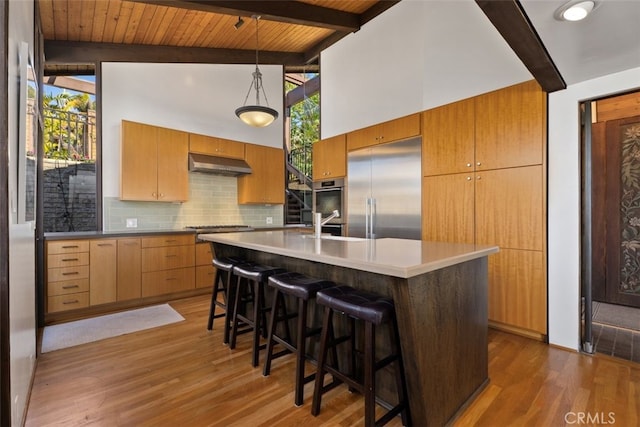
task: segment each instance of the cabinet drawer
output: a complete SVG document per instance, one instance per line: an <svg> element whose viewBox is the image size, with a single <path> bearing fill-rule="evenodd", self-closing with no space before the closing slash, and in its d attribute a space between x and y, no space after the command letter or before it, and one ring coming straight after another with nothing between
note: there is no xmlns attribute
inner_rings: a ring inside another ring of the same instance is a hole
<svg viewBox="0 0 640 427"><path fill-rule="evenodd" d="M55 254L61 254L79 252L89 252L89 240L68 240L66 241L53 241L47 242L47 251L48 255Z"/></svg>
<svg viewBox="0 0 640 427"><path fill-rule="evenodd" d="M161 271L142 273L142 297L146 297L167 294L196 288L195 287L195 276L194 268L185 268Z"/></svg>
<svg viewBox="0 0 640 427"><path fill-rule="evenodd" d="M215 274L215 268L211 265L203 265L195 267L195 288L204 288L212 286Z"/></svg>
<svg viewBox="0 0 640 427"><path fill-rule="evenodd" d="M60 281L64 281L80 279L89 278L89 265L85 266L68 267L56 268L48 268L47 273L48 283Z"/></svg>
<svg viewBox="0 0 640 427"><path fill-rule="evenodd" d="M181 235L168 235L152 237L146 237L141 239L141 247L144 248L174 246L194 244L195 242L195 235L191 234L185 234Z"/></svg>
<svg viewBox="0 0 640 427"><path fill-rule="evenodd" d="M212 264L213 256L211 248L211 244L207 243L196 243L196 265L204 266Z"/></svg>
<svg viewBox="0 0 640 427"><path fill-rule="evenodd" d="M89 252L79 252L81 253L57 254L49 254L47 257L47 267L52 268L69 267L87 265L89 264Z"/></svg>
<svg viewBox="0 0 640 427"><path fill-rule="evenodd" d="M48 297L48 313L70 310L81 308L85 308L89 306L89 292L80 292L66 295Z"/></svg>
<svg viewBox="0 0 640 427"><path fill-rule="evenodd" d="M72 294L71 293L85 292L89 291L89 279L77 279L75 280L69 280L56 282L52 282L47 284L47 294L50 298L52 296Z"/></svg>
<svg viewBox="0 0 640 427"><path fill-rule="evenodd" d="M176 246L152 248L147 248L142 250L142 272L146 272L171 269L194 266L195 258L195 248L193 244L189 246Z"/></svg>

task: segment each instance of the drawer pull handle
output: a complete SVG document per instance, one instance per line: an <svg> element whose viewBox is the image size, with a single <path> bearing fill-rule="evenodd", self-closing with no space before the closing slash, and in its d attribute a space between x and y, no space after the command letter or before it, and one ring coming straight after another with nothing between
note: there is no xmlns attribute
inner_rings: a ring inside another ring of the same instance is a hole
<svg viewBox="0 0 640 427"><path fill-rule="evenodd" d="M67 246L62 246L63 250L64 249L79 248L79 246L77 245L65 245Z"/></svg>
<svg viewBox="0 0 640 427"><path fill-rule="evenodd" d="M178 240L176 239L169 239L164 241L167 243L175 242Z"/></svg>
<svg viewBox="0 0 640 427"><path fill-rule="evenodd" d="M174 258L178 256L174 254L169 254L171 255L167 255L164 257L169 258Z"/></svg>
<svg viewBox="0 0 640 427"><path fill-rule="evenodd" d="M80 273L76 271L77 272L67 272L61 274L64 276L73 275L77 275Z"/></svg>
<svg viewBox="0 0 640 427"><path fill-rule="evenodd" d="M110 243L100 243L96 245L100 247L108 246L112 246L112 244Z"/></svg>
<svg viewBox="0 0 640 427"><path fill-rule="evenodd" d="M69 258L65 259L62 259L63 262L77 261L80 259L76 258Z"/></svg>
<svg viewBox="0 0 640 427"><path fill-rule="evenodd" d="M79 288L79 285L67 285L62 287L64 289L68 289Z"/></svg>
<svg viewBox="0 0 640 427"><path fill-rule="evenodd" d="M136 246L139 244L136 242L124 242L124 245L131 246Z"/></svg>
<svg viewBox="0 0 640 427"><path fill-rule="evenodd" d="M79 303L79 300L75 299L75 300L68 301L64 301L63 303L64 305L73 304Z"/></svg>
<svg viewBox="0 0 640 427"><path fill-rule="evenodd" d="M171 277L173 278L167 278L166 281L174 281L179 279L175 278Z"/></svg>

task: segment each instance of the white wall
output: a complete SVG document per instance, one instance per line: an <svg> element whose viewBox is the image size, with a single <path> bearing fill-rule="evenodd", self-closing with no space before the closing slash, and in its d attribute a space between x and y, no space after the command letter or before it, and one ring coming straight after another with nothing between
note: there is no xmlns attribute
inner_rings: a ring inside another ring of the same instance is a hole
<svg viewBox="0 0 640 427"><path fill-rule="evenodd" d="M459 100L532 79L531 75L477 6L473 0L451 1L418 1L404 0L367 24L359 31L346 37L323 52L321 56L322 85L321 96L322 137L324 138Z"/></svg>
<svg viewBox="0 0 640 427"><path fill-rule="evenodd" d="M281 66L259 66L263 76L263 83L270 105L280 113L280 117L267 128L253 128L240 121L235 115L234 110L243 104L255 69L255 65L154 64L128 63L103 63L102 68L102 135L103 197L117 197L119 193L120 151L120 123L123 119L262 145L281 148L283 140L283 71ZM248 103L255 99L255 92L251 93Z"/></svg>
<svg viewBox="0 0 640 427"><path fill-rule="evenodd" d="M637 68L572 85L563 90L549 94L548 116L548 246L549 343L578 350L580 343L580 218L581 214L580 187L580 155L579 102L640 88L640 68Z"/></svg>
<svg viewBox="0 0 640 427"><path fill-rule="evenodd" d="M30 386L35 367L36 321L35 292L35 239L33 222L18 221L16 201L25 194L19 194L16 179L18 172L18 149L19 133L20 112L27 111L19 102L19 63L20 44L27 42L29 46L29 51L33 56L34 8L33 1L10 0L9 8L8 78L9 82L8 93L9 163L8 167L10 180L8 184L11 203L9 207L9 278L10 354L11 396L12 407L11 412L12 426L22 426Z"/></svg>

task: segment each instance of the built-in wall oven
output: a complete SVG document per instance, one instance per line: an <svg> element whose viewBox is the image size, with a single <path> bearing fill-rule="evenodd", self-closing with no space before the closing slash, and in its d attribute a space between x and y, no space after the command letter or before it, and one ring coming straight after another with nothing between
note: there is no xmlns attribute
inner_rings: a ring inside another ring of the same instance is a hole
<svg viewBox="0 0 640 427"><path fill-rule="evenodd" d="M340 214L339 218L334 218L322 227L322 232L334 235L343 235L344 229L346 222L346 202L345 181L342 177L334 179L317 181L313 182L313 211L321 213L323 218L329 217L334 210L338 210Z"/></svg>

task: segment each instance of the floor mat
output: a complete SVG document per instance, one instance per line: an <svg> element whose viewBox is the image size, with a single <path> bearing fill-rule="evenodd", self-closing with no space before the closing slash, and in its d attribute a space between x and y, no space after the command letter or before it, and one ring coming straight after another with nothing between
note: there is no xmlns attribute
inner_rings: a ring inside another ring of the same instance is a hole
<svg viewBox="0 0 640 427"><path fill-rule="evenodd" d="M153 306L75 321L57 325L48 326L44 328L41 353L43 353L126 334L182 321L185 319L167 303L162 305Z"/></svg>
<svg viewBox="0 0 640 427"><path fill-rule="evenodd" d="M640 331L640 309L630 307L593 301L593 314L592 318L594 323L598 323L623 328Z"/></svg>

